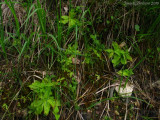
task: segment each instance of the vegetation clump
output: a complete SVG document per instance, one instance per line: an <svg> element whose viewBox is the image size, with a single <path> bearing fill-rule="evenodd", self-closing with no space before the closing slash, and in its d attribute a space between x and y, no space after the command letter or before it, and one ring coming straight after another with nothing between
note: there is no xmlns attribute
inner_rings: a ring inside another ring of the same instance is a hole
<svg viewBox="0 0 160 120"><path fill-rule="evenodd" d="M24 119L28 120L33 119L54 120L77 120L81 119L88 120L113 120L130 119L135 120L144 119L149 120L156 119L160 119L159 110L159 104L160 96L159 92L160 66L160 42L159 38L160 28L159 2L153 0L148 2L142 2L102 0L54 0L2 0L0 3L0 90L0 120L20 119Z"/></svg>

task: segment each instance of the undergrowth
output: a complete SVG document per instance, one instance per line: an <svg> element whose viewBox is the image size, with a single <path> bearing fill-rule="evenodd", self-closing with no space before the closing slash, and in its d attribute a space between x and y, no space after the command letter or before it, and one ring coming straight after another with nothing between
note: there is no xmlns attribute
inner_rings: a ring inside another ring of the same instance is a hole
<svg viewBox="0 0 160 120"><path fill-rule="evenodd" d="M159 112L159 106L160 94L156 91L160 90L159 80L160 60L160 40L159 36L160 32L160 27L159 2L153 0L149 2L131 2L99 0L87 1L58 0L54 1L44 0L2 0L0 3L0 89L0 103L1 107L0 112L0 116L1 120L8 119L57 119L55 120L66 119L74 120L81 119L90 120L105 119L103 120L122 119L160 119ZM119 94L122 86L122 93L126 90L127 86L135 86L129 96ZM117 86L119 87L119 92L114 91Z"/></svg>

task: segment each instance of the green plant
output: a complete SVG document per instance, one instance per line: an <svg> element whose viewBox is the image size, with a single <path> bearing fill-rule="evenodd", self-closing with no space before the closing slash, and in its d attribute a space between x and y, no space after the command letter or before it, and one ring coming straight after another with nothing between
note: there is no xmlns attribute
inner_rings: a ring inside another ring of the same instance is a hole
<svg viewBox="0 0 160 120"><path fill-rule="evenodd" d="M127 64L127 60L128 60L132 61L132 57L130 55L127 48L127 50L125 50L121 49L119 45L115 42L112 43L113 49L108 49L105 51L109 53L109 58L112 58L112 62L114 66L115 67L120 64L124 64L123 65Z"/></svg>
<svg viewBox="0 0 160 120"><path fill-rule="evenodd" d="M100 40L97 39L97 35L96 34L94 35L90 35L90 37L93 41L94 48L93 46L92 49L95 55L102 60L101 55L102 50L103 51L105 47L104 44L101 44Z"/></svg>
<svg viewBox="0 0 160 120"><path fill-rule="evenodd" d="M106 117L105 115L104 120L111 120L113 119L107 116Z"/></svg>
<svg viewBox="0 0 160 120"><path fill-rule="evenodd" d="M157 47L158 54L158 58L160 61L160 47Z"/></svg>
<svg viewBox="0 0 160 120"><path fill-rule="evenodd" d="M55 98L53 95L52 90L56 88L56 86L60 83L56 82L52 82L51 77L48 76L42 80L42 82L37 81L37 80L33 83L30 85L29 86L32 91L33 89L33 91L36 95L36 97L34 101L32 102L30 106L31 112L34 112L36 114L41 114L41 113L44 109L44 114L47 115L49 114L50 108L51 106L53 109L53 111L52 111L55 116L56 120L58 120L60 116L59 113L59 108L58 108L61 104L60 105L60 100Z"/></svg>
<svg viewBox="0 0 160 120"><path fill-rule="evenodd" d="M93 65L94 64L96 60L100 60L103 61L102 56L103 49L104 51L105 49L104 43L103 45L100 40L96 38L99 36L95 34L91 34L90 37L91 41L92 39L92 44L91 45L87 44L86 47L86 49L84 53L85 58L83 62L81 63L85 64L83 63L88 64L92 64Z"/></svg>
<svg viewBox="0 0 160 120"><path fill-rule="evenodd" d="M132 69L123 69L125 70L121 70L117 72L119 75L129 77L134 74Z"/></svg>
<svg viewBox="0 0 160 120"><path fill-rule="evenodd" d="M75 77L74 78L75 74L74 72L75 66L72 61L72 59L76 58L77 55L80 55L80 51L78 49L77 51L77 46L76 44L72 45L70 44L66 50L65 48L65 52L64 50L61 57L62 58L57 60L61 63L62 67L61 67L64 72L67 72L67 74L69 77L70 79L71 77L71 82L69 82L69 90L74 97L77 95L75 95L76 91L75 93L77 86L77 81Z"/></svg>
<svg viewBox="0 0 160 120"><path fill-rule="evenodd" d="M74 27L77 26L81 26L81 22L76 18L76 10L72 8L69 13L69 16L61 16L61 19L62 17L61 23L66 24L68 24L69 29Z"/></svg>
<svg viewBox="0 0 160 120"><path fill-rule="evenodd" d="M135 29L136 31L140 31L140 26L139 25L135 25Z"/></svg>
<svg viewBox="0 0 160 120"><path fill-rule="evenodd" d="M8 110L8 106L5 102L2 106L2 107L4 110Z"/></svg>
<svg viewBox="0 0 160 120"><path fill-rule="evenodd" d="M112 62L114 67L115 67L121 64L124 65L126 65L128 60L132 61L132 57L130 55L128 51L128 49L124 50L115 42L112 43L113 49L108 49L105 51L109 53L109 58L112 58ZM129 77L134 74L132 69L121 69L123 70L119 70L117 73L122 76Z"/></svg>
<svg viewBox="0 0 160 120"><path fill-rule="evenodd" d="M71 76L73 75L72 70L73 72L74 64L72 62L72 58L76 58L77 55L80 55L80 51L76 49L79 47L75 44L73 45L69 44L71 45L68 45L68 48L63 51L62 54L61 58L60 58L57 60L61 63L62 67L62 70L68 73L70 73L70 77Z"/></svg>
<svg viewBox="0 0 160 120"><path fill-rule="evenodd" d="M142 116L143 119L146 120L154 120L151 118L146 116Z"/></svg>
<svg viewBox="0 0 160 120"><path fill-rule="evenodd" d="M157 50L160 54L160 47L157 47Z"/></svg>
<svg viewBox="0 0 160 120"><path fill-rule="evenodd" d="M4 34L3 26L4 28L3 23L3 19L2 10L1 8L0 10L0 24L1 22L0 27L0 44L2 48L3 53L4 52L6 58L6 53L4 39L5 37ZM1 7L1 5L0 3L0 9Z"/></svg>
<svg viewBox="0 0 160 120"><path fill-rule="evenodd" d="M37 13L37 14L39 22L41 29L42 33L45 34L46 32L46 14L44 9L43 9L39 0L37 0L37 4L35 6L37 10L38 8Z"/></svg>

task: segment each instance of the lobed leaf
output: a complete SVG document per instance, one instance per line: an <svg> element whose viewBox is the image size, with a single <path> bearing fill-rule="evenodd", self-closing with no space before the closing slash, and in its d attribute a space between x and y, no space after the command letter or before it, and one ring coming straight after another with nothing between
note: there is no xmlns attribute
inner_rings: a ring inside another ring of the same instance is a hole
<svg viewBox="0 0 160 120"><path fill-rule="evenodd" d="M50 109L50 105L47 101L43 104L44 110L44 114L47 115L49 114Z"/></svg>

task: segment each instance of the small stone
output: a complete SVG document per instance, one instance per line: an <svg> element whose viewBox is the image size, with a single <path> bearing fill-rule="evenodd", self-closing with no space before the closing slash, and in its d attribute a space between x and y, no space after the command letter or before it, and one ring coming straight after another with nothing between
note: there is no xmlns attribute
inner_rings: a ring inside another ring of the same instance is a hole
<svg viewBox="0 0 160 120"><path fill-rule="evenodd" d="M134 86L132 84L128 84L127 82L125 89L123 85L121 86L116 86L115 88L116 92L118 92L122 97L126 97L127 96L128 97L132 95L132 93Z"/></svg>

